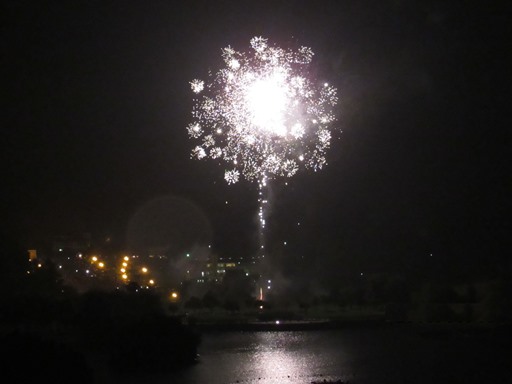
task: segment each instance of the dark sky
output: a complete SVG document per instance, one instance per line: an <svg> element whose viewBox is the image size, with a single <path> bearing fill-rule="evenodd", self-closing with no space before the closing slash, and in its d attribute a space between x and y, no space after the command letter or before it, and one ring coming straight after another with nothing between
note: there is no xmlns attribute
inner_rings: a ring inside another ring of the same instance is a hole
<svg viewBox="0 0 512 384"><path fill-rule="evenodd" d="M191 144L184 127L191 121L192 94L188 82L220 64L220 49L229 45L245 51L252 36L263 36L282 46L293 40L314 50L313 67L320 81L327 80L338 88L340 97L338 109L341 134L333 143L328 156L329 165L319 173L304 173L289 180L289 185L273 184L268 239L291 266L304 256L312 268L343 269L351 271L396 270L432 254L437 261L458 268L502 267L510 255L510 127L505 118L505 106L510 100L506 12L488 5L475 8L468 2L364 1L214 1L6 1L2 7L2 178L1 197L3 222L28 242L64 233L89 232L98 239L108 235L125 247L130 224L140 208L160 197L186 199L209 223L215 252L228 255L252 254L256 246L257 186L246 182L227 187L223 179L223 169L209 161L190 160ZM287 240L287 250L278 245Z"/></svg>

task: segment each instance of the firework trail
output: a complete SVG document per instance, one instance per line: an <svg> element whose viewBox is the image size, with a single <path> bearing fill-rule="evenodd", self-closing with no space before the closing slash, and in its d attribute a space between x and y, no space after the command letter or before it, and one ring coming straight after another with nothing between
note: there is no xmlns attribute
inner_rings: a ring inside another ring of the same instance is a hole
<svg viewBox="0 0 512 384"><path fill-rule="evenodd" d="M250 40L250 50L246 53L237 51L230 47L222 49L222 56L225 66L216 72L210 72L207 81L195 79L190 82L192 90L196 95L192 112L193 120L187 127L189 137L197 143L192 152L192 157L197 159L210 158L225 164L224 178L228 184L236 183L242 177L249 181L258 181L260 209L258 213L261 234L265 226L265 207L267 200L265 191L270 180L280 177L291 177L302 169L321 170L326 164L326 153L329 147L332 134L329 128L335 120L334 108L338 101L336 89L327 83L319 84L309 77L309 66L313 57L313 51L307 47L301 47L295 50L282 48L269 44L267 38L255 37Z"/></svg>

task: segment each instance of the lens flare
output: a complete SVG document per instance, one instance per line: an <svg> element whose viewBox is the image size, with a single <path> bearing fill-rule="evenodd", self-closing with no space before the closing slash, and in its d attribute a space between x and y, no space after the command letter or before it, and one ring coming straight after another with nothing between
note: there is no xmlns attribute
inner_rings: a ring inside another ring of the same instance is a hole
<svg viewBox="0 0 512 384"><path fill-rule="evenodd" d="M223 161L225 165L224 178L228 184L236 183L242 177L250 181L259 181L292 176L302 169L321 170L326 164L326 155L332 135L329 127L335 120L334 108L338 100L336 89L328 84L319 84L308 76L313 54L310 48L302 47L296 50L282 48L269 44L267 38L255 37L250 40L251 50L245 53L237 51L230 47L221 50L225 66L214 73L210 73L207 82L196 78L190 82L191 88L196 96L192 110L193 122L186 127L189 137L196 142L191 156L198 159L209 158Z"/></svg>

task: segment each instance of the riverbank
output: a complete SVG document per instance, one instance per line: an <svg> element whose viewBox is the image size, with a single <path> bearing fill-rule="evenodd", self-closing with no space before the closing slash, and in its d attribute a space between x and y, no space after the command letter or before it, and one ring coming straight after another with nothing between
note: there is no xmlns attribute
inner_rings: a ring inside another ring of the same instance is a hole
<svg viewBox="0 0 512 384"><path fill-rule="evenodd" d="M383 316L376 314L364 316L352 317L336 317L320 319L277 319L269 321L260 321L256 319L236 318L217 318L213 320L209 318L184 318L184 322L200 333L217 332L230 332L235 331L252 332L310 331L353 329L400 328L408 329L422 337L443 339L458 338L469 338L480 337L488 339L500 339L512 341L512 324L506 323L480 322L408 322L390 321Z"/></svg>
<svg viewBox="0 0 512 384"><path fill-rule="evenodd" d="M349 326L374 326L386 323L385 311L365 308L361 310L339 311L311 311L307 313L295 310L268 309L255 311L239 311L233 312L218 310L205 311L205 310L193 311L178 315L184 324L189 325L201 331L231 331L235 330L244 331L291 331L333 329Z"/></svg>

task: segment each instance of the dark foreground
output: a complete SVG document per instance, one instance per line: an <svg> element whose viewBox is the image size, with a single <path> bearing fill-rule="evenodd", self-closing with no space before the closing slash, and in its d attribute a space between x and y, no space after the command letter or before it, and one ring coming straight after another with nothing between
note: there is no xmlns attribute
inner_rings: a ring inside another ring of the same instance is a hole
<svg viewBox="0 0 512 384"><path fill-rule="evenodd" d="M135 375L144 375L148 372L170 373L195 363L197 358L197 349L200 342L200 335L189 327L183 325L179 320L164 316L155 315L135 321L124 321L108 322L104 319L88 326L84 324L66 329L57 329L34 327L24 327L5 332L0 339L0 350L4 359L0 373L0 377L10 383L27 383L43 381L61 383L72 382L78 384L97 383L104 372L120 377L127 377Z"/></svg>

